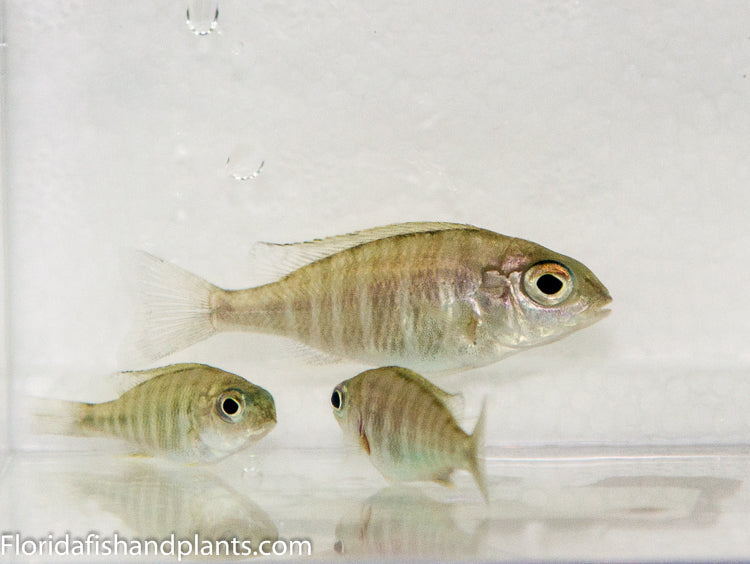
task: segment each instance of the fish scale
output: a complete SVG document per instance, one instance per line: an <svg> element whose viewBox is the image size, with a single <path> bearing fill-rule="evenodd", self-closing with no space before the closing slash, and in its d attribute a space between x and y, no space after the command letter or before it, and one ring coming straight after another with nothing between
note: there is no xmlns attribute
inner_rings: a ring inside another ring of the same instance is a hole
<svg viewBox="0 0 750 564"><path fill-rule="evenodd" d="M487 497L483 468L478 454L481 444L484 415L484 406L473 435L466 434L457 423L445 403L450 395L431 384L420 375L402 367L383 367L364 372L339 384L334 390L332 398L334 414L345 433L363 446L378 470L390 479L409 481L416 480L431 480L446 483L454 469L465 469L473 474L485 498Z"/></svg>
<svg viewBox="0 0 750 564"><path fill-rule="evenodd" d="M104 513L116 516L135 537L160 539L174 534L176 538L191 538L197 531L204 540L212 540L236 538L250 540L256 548L263 539L278 539L278 530L268 515L247 497L229 486L213 473L202 471L195 467L177 468L169 466L145 464L138 460L125 460L108 471L80 472L62 475L77 495Z"/></svg>
<svg viewBox="0 0 750 564"><path fill-rule="evenodd" d="M126 440L140 453L153 455L157 454L190 462L210 461L223 457L260 439L276 425L276 414L273 399L267 391L238 376L207 365L195 364L179 364L138 372L134 377L147 379L125 392L116 400L98 404L90 404L52 400L39 400L38 420L48 423L44 432L89 436L103 436ZM224 411L223 400L230 397L240 408L229 413Z"/></svg>
<svg viewBox="0 0 750 564"><path fill-rule="evenodd" d="M425 222L394 225L303 243L267 246L284 252L289 270L272 283L236 291L219 288L188 272L148 254L141 253L140 330L134 334L133 355L150 361L223 331L245 331L279 335L293 339L329 355L377 365L391 364L435 372L458 371L493 363L509 355L559 339L604 317L609 311L602 309L612 300L606 289L584 264L535 243L467 225ZM536 283L545 276L556 277L561 289L553 291Z"/></svg>

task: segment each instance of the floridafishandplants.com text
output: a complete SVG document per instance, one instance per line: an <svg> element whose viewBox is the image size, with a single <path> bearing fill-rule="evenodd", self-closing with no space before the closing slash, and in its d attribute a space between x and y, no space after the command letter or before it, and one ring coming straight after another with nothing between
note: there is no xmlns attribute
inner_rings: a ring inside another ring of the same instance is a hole
<svg viewBox="0 0 750 564"><path fill-rule="evenodd" d="M21 556L110 556L114 557L127 556L151 556L174 557L178 562L187 557L227 556L232 557L267 556L312 556L312 544L308 539L274 540L262 540L256 545L249 540L236 538L216 540L201 539L197 533L191 538L177 538L174 534L161 539L140 539L121 536L116 533L104 537L95 532L90 532L83 536L74 536L68 532L61 536L31 537L25 536L19 532L1 532L0 537L0 557Z"/></svg>

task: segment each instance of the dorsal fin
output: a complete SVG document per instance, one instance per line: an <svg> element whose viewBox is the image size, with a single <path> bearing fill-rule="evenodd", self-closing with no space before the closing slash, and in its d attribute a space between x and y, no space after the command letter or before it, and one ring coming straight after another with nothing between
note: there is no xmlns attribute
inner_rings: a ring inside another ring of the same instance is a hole
<svg viewBox="0 0 750 564"><path fill-rule="evenodd" d="M259 242L254 245L253 252L253 258L260 275L269 281L278 279L304 266L347 249L380 239L408 234L461 229L479 229L470 225L442 222L410 222L377 227L356 232L303 242L286 243Z"/></svg>
<svg viewBox="0 0 750 564"><path fill-rule="evenodd" d="M460 393L451 393L442 389L417 373L408 369L400 367L394 367L400 376L419 385L429 393L438 399L451 413L458 422L463 418L464 402L464 396Z"/></svg>
<svg viewBox="0 0 750 564"><path fill-rule="evenodd" d="M144 370L132 371L122 371L120 374L128 379L124 387L120 392L122 393L154 378L168 375L191 371L197 369L202 369L219 370L212 367L198 363L181 363Z"/></svg>

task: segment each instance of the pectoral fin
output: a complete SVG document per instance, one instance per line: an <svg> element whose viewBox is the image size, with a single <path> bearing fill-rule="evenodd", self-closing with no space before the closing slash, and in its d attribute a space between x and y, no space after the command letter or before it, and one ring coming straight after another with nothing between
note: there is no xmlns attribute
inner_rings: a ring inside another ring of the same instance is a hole
<svg viewBox="0 0 750 564"><path fill-rule="evenodd" d="M434 482L446 487L455 487L451 479L452 470L448 470L433 478Z"/></svg>
<svg viewBox="0 0 750 564"><path fill-rule="evenodd" d="M369 456L371 451L369 442L366 435L362 422L360 420L359 427L359 433L360 443L362 447Z"/></svg>

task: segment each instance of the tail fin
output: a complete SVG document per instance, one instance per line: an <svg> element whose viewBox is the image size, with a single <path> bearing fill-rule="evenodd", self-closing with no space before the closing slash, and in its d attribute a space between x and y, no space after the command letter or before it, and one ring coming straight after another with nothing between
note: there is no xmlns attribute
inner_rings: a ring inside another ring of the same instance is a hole
<svg viewBox="0 0 750 564"><path fill-rule="evenodd" d="M470 438L470 442L468 468L474 477L477 484L486 502L489 502L488 492L486 482L486 478L485 463L482 454L484 446L484 437L486 406L486 398L482 405L480 415Z"/></svg>
<svg viewBox="0 0 750 564"><path fill-rule="evenodd" d="M142 251L137 253L135 263L137 308L135 329L128 338L127 361L150 362L187 347L211 336L216 332L211 320L211 296L220 289L201 278L157 257Z"/></svg>
<svg viewBox="0 0 750 564"><path fill-rule="evenodd" d="M33 416L32 429L37 434L72 435L85 435L80 423L89 404L76 402L34 397L28 399L31 403Z"/></svg>

